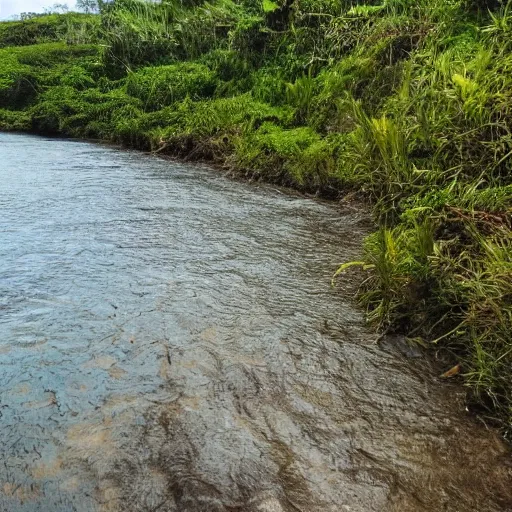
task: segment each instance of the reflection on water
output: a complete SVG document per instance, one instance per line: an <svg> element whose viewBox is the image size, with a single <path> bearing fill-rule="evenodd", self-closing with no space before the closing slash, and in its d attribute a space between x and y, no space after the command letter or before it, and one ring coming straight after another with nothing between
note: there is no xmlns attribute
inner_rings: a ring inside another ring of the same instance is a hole
<svg viewBox="0 0 512 512"><path fill-rule="evenodd" d="M375 344L375 335L363 328L361 313L352 305L350 284L341 290L330 290L329 279L337 263L356 258L367 221L358 211L340 212L329 204L287 195L273 189L232 182L206 169L166 162L149 156L78 142L0 134L0 511L200 512L481 511L512 510L512 490L506 450L498 438L463 416L460 389L439 385L422 358L407 359L390 347Z"/></svg>

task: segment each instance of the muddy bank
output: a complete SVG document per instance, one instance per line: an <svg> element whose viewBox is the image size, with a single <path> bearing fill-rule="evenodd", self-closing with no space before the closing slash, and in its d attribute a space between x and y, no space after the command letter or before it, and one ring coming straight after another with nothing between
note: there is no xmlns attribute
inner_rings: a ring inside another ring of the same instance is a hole
<svg viewBox="0 0 512 512"><path fill-rule="evenodd" d="M174 164L145 155L70 141L0 134L0 423L0 511L166 511L170 512L295 511L512 511L511 471L508 452L498 437L465 416L460 387L441 385L423 357L406 357L390 339L376 345L375 334L365 328L361 312L351 303L352 282L332 291L328 283L338 263L356 258L369 224L363 211L339 211L329 203L288 196L270 188L229 181L202 167Z"/></svg>

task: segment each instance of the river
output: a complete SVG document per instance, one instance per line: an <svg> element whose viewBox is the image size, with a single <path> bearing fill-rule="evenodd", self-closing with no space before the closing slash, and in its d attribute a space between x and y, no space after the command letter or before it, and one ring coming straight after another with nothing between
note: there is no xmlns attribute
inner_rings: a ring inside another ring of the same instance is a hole
<svg viewBox="0 0 512 512"><path fill-rule="evenodd" d="M152 156L90 143L0 133L0 512L250 512L489 511L512 510L511 458L500 438L465 414L461 387L440 381L438 373L418 351L408 349L396 340L377 340L353 301L355 285L347 278L334 290L329 283L337 264L357 258L369 224L365 212L295 195L267 186L232 181L205 167L171 162Z"/></svg>

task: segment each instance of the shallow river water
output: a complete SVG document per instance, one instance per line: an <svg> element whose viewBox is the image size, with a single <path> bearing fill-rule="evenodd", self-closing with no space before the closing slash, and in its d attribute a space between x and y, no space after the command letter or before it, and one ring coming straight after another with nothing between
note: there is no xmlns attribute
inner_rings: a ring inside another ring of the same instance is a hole
<svg viewBox="0 0 512 512"><path fill-rule="evenodd" d="M397 349L393 339L376 343L376 334L364 327L362 313L353 304L354 285L346 282L333 291L329 280L338 263L357 258L369 221L358 209L343 211L331 204L286 194L273 188L231 181L206 168L174 163L143 154L80 142L0 133L0 512L248 512L489 511L512 510L511 458L500 439L465 415L460 387L442 383L420 353Z"/></svg>

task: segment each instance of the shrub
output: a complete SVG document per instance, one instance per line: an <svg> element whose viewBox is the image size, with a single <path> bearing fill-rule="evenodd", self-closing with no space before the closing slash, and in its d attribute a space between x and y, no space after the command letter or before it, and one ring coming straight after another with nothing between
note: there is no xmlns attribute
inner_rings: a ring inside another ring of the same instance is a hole
<svg viewBox="0 0 512 512"><path fill-rule="evenodd" d="M267 180L285 183L303 188L307 185L321 187L326 181L325 171L329 172L332 169L325 169L318 165L319 161L325 162L330 159L329 151L320 139L319 135L308 127L297 128L285 130L271 122L266 122L254 132L246 133L237 140L236 149L234 159L236 166L255 176L261 176Z"/></svg>
<svg viewBox="0 0 512 512"><path fill-rule="evenodd" d="M175 102L183 100L187 96L196 100L202 98L212 96L218 83L215 73L204 65L195 63L183 63L173 65L144 68L128 75L126 89L128 94L143 101L146 109L151 110L158 110Z"/></svg>
<svg viewBox="0 0 512 512"><path fill-rule="evenodd" d="M80 44L93 43L99 41L99 31L100 21L99 17L77 13L71 13L67 14L56 14L45 16L39 16L20 21L4 22L0 23L0 47L28 46L46 42L59 41L64 41L76 44Z"/></svg>
<svg viewBox="0 0 512 512"><path fill-rule="evenodd" d="M5 50L0 50L0 108L22 108L27 104L35 97L37 89L37 79L35 75L28 66L21 64L16 57Z"/></svg>
<svg viewBox="0 0 512 512"><path fill-rule="evenodd" d="M5 131L25 131L29 130L31 126L30 119L30 115L28 112L20 111L14 111L10 110L0 109L0 130Z"/></svg>

